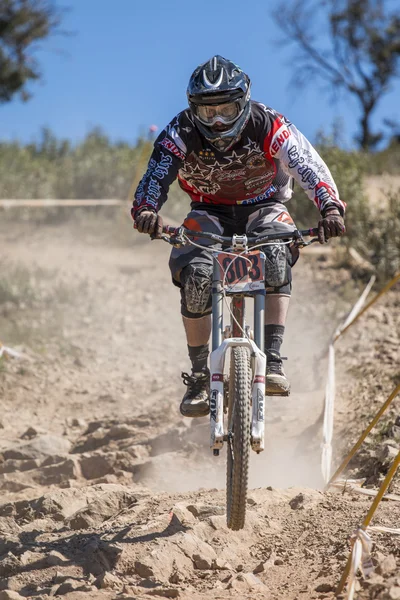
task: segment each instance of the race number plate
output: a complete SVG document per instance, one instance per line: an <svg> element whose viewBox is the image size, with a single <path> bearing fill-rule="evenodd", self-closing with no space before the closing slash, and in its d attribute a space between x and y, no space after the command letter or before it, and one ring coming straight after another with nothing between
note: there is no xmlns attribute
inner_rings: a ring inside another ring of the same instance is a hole
<svg viewBox="0 0 400 600"><path fill-rule="evenodd" d="M235 293L252 292L263 289L265 285L264 281L265 259L260 250L256 250L234 257L232 253L218 253L217 258L220 268L221 280L224 281L224 288L227 293Z"/></svg>

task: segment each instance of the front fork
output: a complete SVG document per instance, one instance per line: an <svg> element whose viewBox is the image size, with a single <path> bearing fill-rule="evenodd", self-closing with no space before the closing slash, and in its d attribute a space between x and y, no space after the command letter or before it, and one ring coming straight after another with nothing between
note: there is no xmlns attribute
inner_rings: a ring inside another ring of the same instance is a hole
<svg viewBox="0 0 400 600"><path fill-rule="evenodd" d="M249 348L252 360L253 381L252 386L252 409L251 442L252 449L258 453L264 450L265 394L266 355L259 349L264 347L264 331L265 291L260 292L255 296L254 317L254 341L245 337L241 337L241 331L234 320L232 324L233 337L223 340L223 293L219 267L214 260L212 299L212 351L210 357L210 407L211 447L217 456L224 442L228 437L224 430L224 373L225 357L228 349L237 346L244 346ZM240 326L244 329L244 296L239 296L233 300L233 313Z"/></svg>
<svg viewBox="0 0 400 600"><path fill-rule="evenodd" d="M211 447L215 453L223 447L223 442L227 439L224 429L224 368L226 352L230 348L238 346L244 346L249 348L254 364L252 390L252 409L251 442L252 449L258 453L264 450L265 393L265 381L266 355L260 351L253 340L245 338L229 338L224 340L218 348L210 354L210 376L211 380L210 401Z"/></svg>

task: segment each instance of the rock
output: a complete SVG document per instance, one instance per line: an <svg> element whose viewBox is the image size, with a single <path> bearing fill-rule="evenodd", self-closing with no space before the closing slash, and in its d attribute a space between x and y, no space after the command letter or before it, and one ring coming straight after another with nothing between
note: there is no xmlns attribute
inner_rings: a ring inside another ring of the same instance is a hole
<svg viewBox="0 0 400 600"><path fill-rule="evenodd" d="M332 591L334 591L335 587L332 585L328 583L321 583L315 587L315 591L318 592L324 593L328 593Z"/></svg>
<svg viewBox="0 0 400 600"><path fill-rule="evenodd" d="M136 560L134 566L136 574L140 577L144 579L149 579L150 577L154 577L154 572L151 566L148 564L142 561L137 561Z"/></svg>
<svg viewBox="0 0 400 600"><path fill-rule="evenodd" d="M35 483L39 483L41 485L59 485L70 480L78 479L81 474L79 464L75 457L72 457L60 463L40 468L32 472L30 476Z"/></svg>
<svg viewBox="0 0 400 600"><path fill-rule="evenodd" d="M384 579L382 575L380 575L375 572L373 572L365 581L365 583L369 585L382 584L384 583Z"/></svg>
<svg viewBox="0 0 400 600"><path fill-rule="evenodd" d="M121 424L112 426L108 432L107 436L108 440L119 440L128 438L133 437L137 434L137 430L133 427L129 425Z"/></svg>
<svg viewBox="0 0 400 600"><path fill-rule="evenodd" d="M80 510L69 518L67 522L70 527L75 530L93 528L99 525L106 519L115 515L121 510L129 506L137 501L136 497L132 494L127 493L124 488L124 491L112 492L107 494L103 494L84 508Z"/></svg>
<svg viewBox="0 0 400 600"><path fill-rule="evenodd" d="M253 591L262 592L267 590L266 586L264 585L258 577L252 573L240 573L230 581L227 586L227 589L231 589L241 593L246 592Z"/></svg>
<svg viewBox="0 0 400 600"><path fill-rule="evenodd" d="M178 589L174 588L163 588L157 587L146 592L147 595L158 596L169 598L179 598L180 596L180 592Z"/></svg>
<svg viewBox="0 0 400 600"><path fill-rule="evenodd" d="M38 430L31 426L21 435L21 439L28 440L29 440L35 437L40 434L39 433Z"/></svg>
<svg viewBox="0 0 400 600"><path fill-rule="evenodd" d="M101 590L102 589L110 589L117 590L123 587L123 582L116 576L109 572L106 572L103 576L99 581Z"/></svg>
<svg viewBox="0 0 400 600"><path fill-rule="evenodd" d="M66 419L66 423L68 427L75 428L85 428L87 427L87 423L84 419L80 418L72 417L70 417Z"/></svg>
<svg viewBox="0 0 400 600"><path fill-rule="evenodd" d="M65 437L48 434L39 436L28 442L6 450L2 453L5 460L10 459L24 460L25 459L43 459L50 455L57 454L65 454L69 453L71 446L70 442Z"/></svg>
<svg viewBox="0 0 400 600"><path fill-rule="evenodd" d="M21 531L21 527L17 524L13 518L9 517L0 517L0 530L1 538L5 539L4 538L4 534L19 534ZM1 547L1 539L0 541L0 549Z"/></svg>
<svg viewBox="0 0 400 600"><path fill-rule="evenodd" d="M213 548L208 544L193 534L187 533L176 543L182 550L186 556L192 559L197 569L203 570L206 569L211 569L213 562L217 559L217 555Z"/></svg>
<svg viewBox="0 0 400 600"><path fill-rule="evenodd" d="M16 472L27 471L38 468L40 464L40 461L31 459L25 460L21 460L9 459L4 461L4 462L0 464L0 473L7 473Z"/></svg>
<svg viewBox="0 0 400 600"><path fill-rule="evenodd" d="M133 564L130 553L124 551L118 563L118 572L123 572L135 574L142 578L142 582L150 582L154 586L154 581L167 585L171 583L179 583L193 577L193 562L191 556L185 555L179 548L176 541L172 541L158 543L156 548L146 554L143 558L138 557ZM185 534L177 534L178 539ZM142 583L141 586L148 587L147 584ZM198 571L199 574L204 571Z"/></svg>
<svg viewBox="0 0 400 600"><path fill-rule="evenodd" d="M390 465L396 457L399 451L399 449L389 444L385 444L378 450L377 457L380 463L384 466Z"/></svg>
<svg viewBox="0 0 400 600"><path fill-rule="evenodd" d="M396 560L393 554L391 554L383 558L383 559L378 565L376 569L376 573L383 575L391 573L397 570L397 567Z"/></svg>
<svg viewBox="0 0 400 600"><path fill-rule="evenodd" d="M20 481L18 472L11 475L9 474L0 474L0 489L5 492L17 493L17 492L34 487L28 483L24 481Z"/></svg>
<svg viewBox="0 0 400 600"><path fill-rule="evenodd" d="M219 516L213 516L209 517L208 521L210 525L214 530L219 531L224 530L228 531L227 525L226 522L226 517L225 515L221 515Z"/></svg>
<svg viewBox="0 0 400 600"><path fill-rule="evenodd" d="M388 598L391 600L400 600L400 587L396 586L392 586L389 590L388 594Z"/></svg>
<svg viewBox="0 0 400 600"><path fill-rule="evenodd" d="M96 479L104 476L112 472L115 464L116 460L115 454L94 454L90 456L84 456L80 462L80 466L83 477L89 480L92 479Z"/></svg>
<svg viewBox="0 0 400 600"><path fill-rule="evenodd" d="M171 510L172 514L179 520L180 524L184 526L188 524L192 524L195 523L195 518L193 514L186 508L186 504L183 502L175 504Z"/></svg>
<svg viewBox="0 0 400 600"><path fill-rule="evenodd" d="M242 573L241 576L248 585L250 589L253 589L259 586L263 586L263 584L259 578L257 577L252 573Z"/></svg>
<svg viewBox="0 0 400 600"><path fill-rule="evenodd" d="M274 565L279 566L280 566L284 565L284 561L282 559L278 558L274 560Z"/></svg>
<svg viewBox="0 0 400 600"><path fill-rule="evenodd" d="M104 421L97 420L95 421L89 422L89 423L85 432L85 435L88 435L93 433L97 430L104 427Z"/></svg>
<svg viewBox="0 0 400 600"><path fill-rule="evenodd" d="M34 552L27 550L20 555L19 558L21 565L25 566L30 564L36 562L42 561L45 557L45 555L41 553L37 552Z"/></svg>
<svg viewBox="0 0 400 600"><path fill-rule="evenodd" d="M48 456L42 461L40 466L43 467L58 464L64 462L66 459L65 455L50 455L52 456Z"/></svg>
<svg viewBox="0 0 400 600"><path fill-rule="evenodd" d="M68 560L64 555L57 551L53 550L47 554L46 558L46 562L48 566L59 566L68 562Z"/></svg>
<svg viewBox="0 0 400 600"><path fill-rule="evenodd" d="M281 560L277 558L276 554L272 553L268 559L267 561L259 563L255 568L253 571L254 575L259 573L264 572L270 568L275 565L277 560L279 561ZM283 565L283 560L282 563Z"/></svg>
<svg viewBox="0 0 400 600"><path fill-rule="evenodd" d="M55 595L60 596L68 594L75 591L90 592L92 589L92 585L84 581L74 580L76 579L69 578L64 581L56 590Z"/></svg>
<svg viewBox="0 0 400 600"><path fill-rule="evenodd" d="M96 499L103 496L106 491L109 494L113 492L118 492L126 494L126 486L114 484L100 484L78 489L55 489L38 498L33 499L28 501L24 500L0 505L0 517L12 517L18 522L23 520L24 523L45 517L49 517L56 521L63 521Z"/></svg>
<svg viewBox="0 0 400 600"><path fill-rule="evenodd" d="M208 557L203 556L199 554L194 553L192 557L193 561L195 565L196 569L203 570L209 570L211 569L213 565L214 559L211 559Z"/></svg>
<svg viewBox="0 0 400 600"><path fill-rule="evenodd" d="M8 552L4 558L3 556L0 565L0 577L8 577L13 575L18 572L21 566L21 562L12 552Z"/></svg>
<svg viewBox="0 0 400 600"><path fill-rule="evenodd" d="M223 559L219 558L218 558L214 560L212 564L212 568L215 570L227 570L234 571L233 567L230 563Z"/></svg>
<svg viewBox="0 0 400 600"><path fill-rule="evenodd" d="M304 499L305 501L304 494L300 493L297 495L289 501L289 505L293 510L297 510L303 508L304 508Z"/></svg>
<svg viewBox="0 0 400 600"><path fill-rule="evenodd" d="M4 591L0 591L0 600L23 600L24 597L19 594L18 592L10 590L2 590Z"/></svg>
<svg viewBox="0 0 400 600"><path fill-rule="evenodd" d="M261 562L253 569L253 573L256 574L263 572L265 570L264 568L264 564L265 563Z"/></svg>
<svg viewBox="0 0 400 600"><path fill-rule="evenodd" d="M73 449L73 453L79 453L90 452L96 450L102 446L108 443L108 439L105 432L103 428L99 428L99 429L83 438L84 439L79 439Z"/></svg>
<svg viewBox="0 0 400 600"><path fill-rule="evenodd" d="M214 516L224 515L226 511L225 506L212 505L196 503L196 504L189 505L186 507L188 511L192 513L195 517L201 519L205 519L209 517Z"/></svg>
<svg viewBox="0 0 400 600"><path fill-rule="evenodd" d="M90 536L87 542L82 549L85 556L86 565L90 565L90 573L96 576L103 576L106 571L110 571L115 568L124 550L116 543L115 543L100 539L97 535Z"/></svg>
<svg viewBox="0 0 400 600"><path fill-rule="evenodd" d="M135 444L126 448L126 450L130 455L132 458L142 460L148 458L150 454L150 447L146 445L142 444Z"/></svg>

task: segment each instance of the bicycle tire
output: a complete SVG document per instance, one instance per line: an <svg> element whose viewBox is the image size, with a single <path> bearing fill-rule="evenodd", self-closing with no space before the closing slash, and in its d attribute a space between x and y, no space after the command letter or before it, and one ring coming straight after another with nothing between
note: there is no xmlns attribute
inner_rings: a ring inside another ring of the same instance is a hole
<svg viewBox="0 0 400 600"><path fill-rule="evenodd" d="M251 386L252 382L249 349L243 346L233 347L231 352L229 390L228 419L227 468L227 527L233 530L239 530L243 528L245 523L250 451L251 421Z"/></svg>

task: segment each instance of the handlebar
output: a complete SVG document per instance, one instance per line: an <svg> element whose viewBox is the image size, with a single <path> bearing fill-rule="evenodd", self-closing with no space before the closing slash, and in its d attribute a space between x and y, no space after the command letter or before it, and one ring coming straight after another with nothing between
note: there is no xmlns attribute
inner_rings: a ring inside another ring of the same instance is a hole
<svg viewBox="0 0 400 600"><path fill-rule="evenodd" d="M280 241L291 240L297 242L301 245L306 245L318 241L318 228L312 228L304 230L296 230L289 232L274 233L268 234L264 234L257 236L247 236L247 246L253 246L272 241ZM163 228L163 234L160 238L172 244L179 243L184 241L183 236L190 238L200 238L209 239L218 243L225 244L232 244L232 237L222 236L217 234L206 232L189 230L182 226L176 227L165 225ZM304 237L310 237L315 238L308 242L304 242Z"/></svg>

